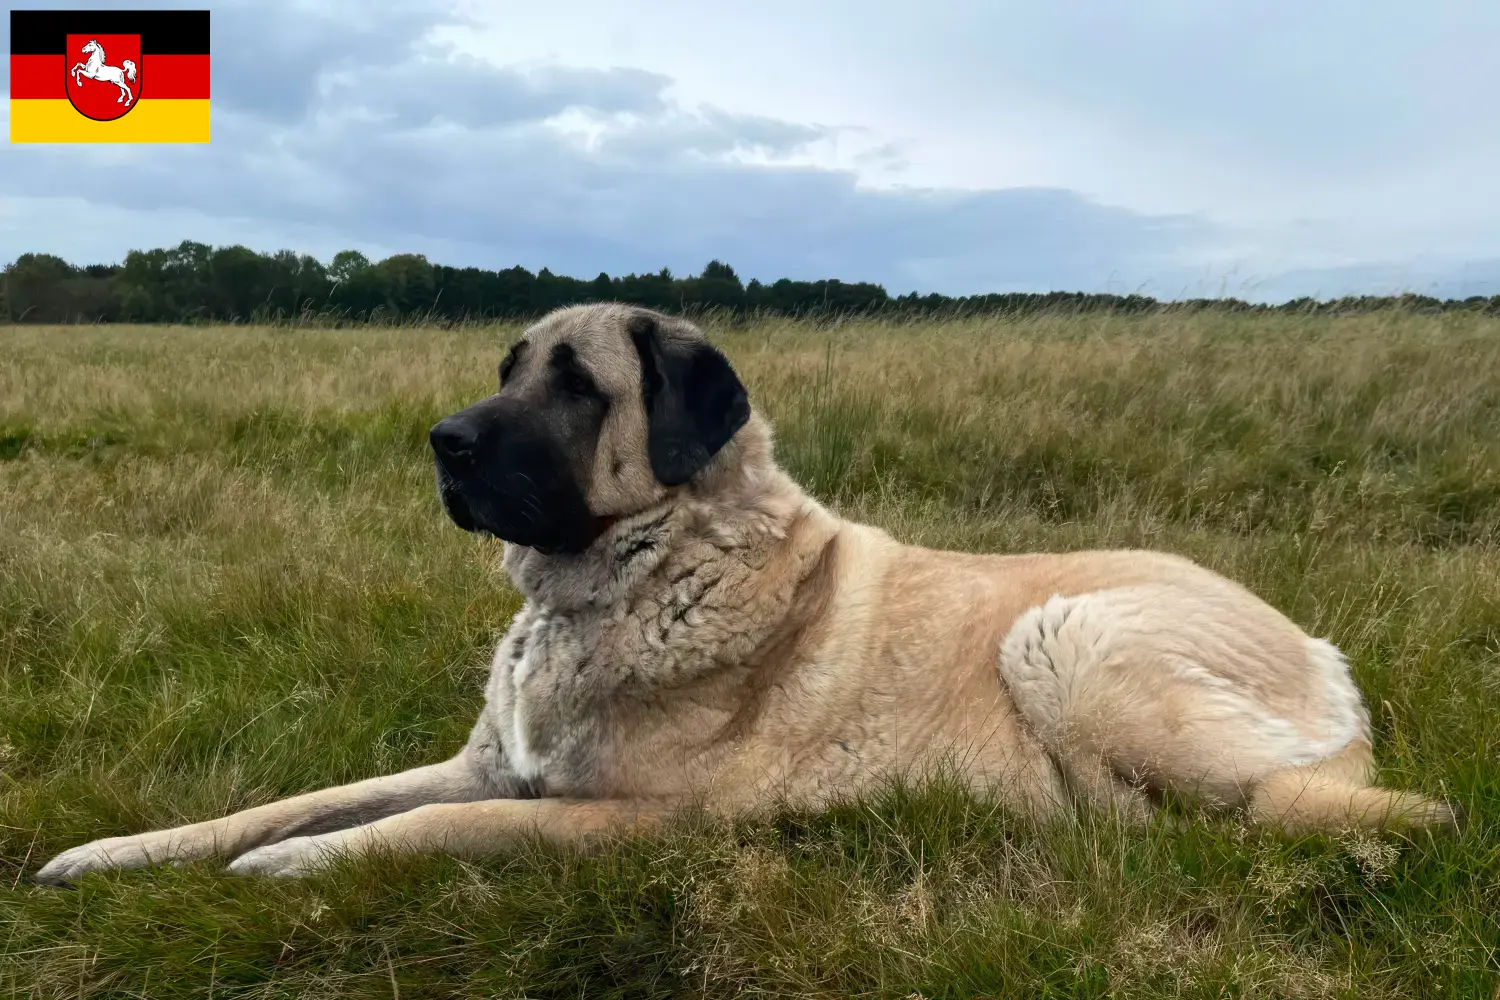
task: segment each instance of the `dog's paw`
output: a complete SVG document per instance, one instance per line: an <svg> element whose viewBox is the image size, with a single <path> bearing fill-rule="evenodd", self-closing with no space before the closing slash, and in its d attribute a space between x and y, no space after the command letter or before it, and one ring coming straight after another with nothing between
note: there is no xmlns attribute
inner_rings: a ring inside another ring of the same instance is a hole
<svg viewBox="0 0 1500 1000"><path fill-rule="evenodd" d="M228 872L237 875L254 875L287 878L304 877L329 866L350 848L347 839L340 833L294 837L249 851L233 860L228 867Z"/></svg>
<svg viewBox="0 0 1500 1000"><path fill-rule="evenodd" d="M141 837L128 836L93 841L60 853L49 861L32 876L32 881L41 884L62 885L71 883L89 872L143 868L156 862Z"/></svg>

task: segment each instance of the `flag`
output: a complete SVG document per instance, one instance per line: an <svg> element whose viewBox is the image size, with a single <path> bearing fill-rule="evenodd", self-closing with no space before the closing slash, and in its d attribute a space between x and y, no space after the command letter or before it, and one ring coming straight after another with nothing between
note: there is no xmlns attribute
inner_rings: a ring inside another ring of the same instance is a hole
<svg viewBox="0 0 1500 1000"><path fill-rule="evenodd" d="M209 14L208 10L94 11L15 11L10 11L10 139L12 143L207 143L210 137L210 75Z"/></svg>

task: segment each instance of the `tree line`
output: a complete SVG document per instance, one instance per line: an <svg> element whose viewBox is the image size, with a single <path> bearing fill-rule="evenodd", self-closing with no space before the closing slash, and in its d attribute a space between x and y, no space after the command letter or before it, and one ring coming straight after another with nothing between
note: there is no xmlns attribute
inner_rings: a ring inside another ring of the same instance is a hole
<svg viewBox="0 0 1500 1000"><path fill-rule="evenodd" d="M515 267L497 271L437 265L418 254L398 254L376 262L355 250L340 251L327 266L313 257L288 250L265 254L242 246L215 247L187 240L175 247L130 251L121 264L76 266L49 254L24 254L0 270L0 323L136 322L143 323L237 322L441 322L533 318L561 305L602 301L621 301L672 312L791 316L869 315L910 316L1077 311L1139 312L1206 308L1242 311L1367 311L1397 307L1432 311L1462 309L1500 315L1500 296L1445 301L1422 296L1358 297L1321 301L1303 298L1273 306L1228 299L1162 302L1146 296L1076 293L1005 293L955 297L936 294L891 296L882 285L841 280L744 282L729 264L713 260L697 275L678 277L665 268L656 273L581 279Z"/></svg>

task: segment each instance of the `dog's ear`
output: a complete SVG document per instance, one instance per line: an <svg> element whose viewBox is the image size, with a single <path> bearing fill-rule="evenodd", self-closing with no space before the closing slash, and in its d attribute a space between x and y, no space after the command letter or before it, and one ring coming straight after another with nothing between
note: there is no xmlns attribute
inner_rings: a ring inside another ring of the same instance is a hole
<svg viewBox="0 0 1500 1000"><path fill-rule="evenodd" d="M749 419L750 411L746 392L727 359L707 342L677 343L662 337L655 316L639 313L631 317L626 326L641 362L643 400L648 428L647 450L653 473L662 485L677 486L694 477Z"/></svg>

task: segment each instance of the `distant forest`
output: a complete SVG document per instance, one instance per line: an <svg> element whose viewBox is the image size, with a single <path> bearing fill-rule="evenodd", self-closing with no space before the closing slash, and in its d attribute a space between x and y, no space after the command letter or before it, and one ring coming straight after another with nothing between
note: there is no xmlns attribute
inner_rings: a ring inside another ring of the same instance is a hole
<svg viewBox="0 0 1500 1000"><path fill-rule="evenodd" d="M398 254L377 262L352 249L338 253L328 265L296 252L260 253L242 246L214 247L186 240L177 247L129 252L122 264L75 266L53 255L26 253L0 271L0 323L138 322L310 322L314 323L427 322L442 324L491 319L527 319L562 305L601 301L621 301L677 313L794 316L882 315L892 318L1053 311L1134 313L1194 309L1249 311L1367 311L1396 308L1442 311L1460 309L1500 315L1500 296L1445 301L1422 296L1362 297L1323 301L1304 298L1273 306L1228 299L1163 302L1145 296L1072 293L1005 293L958 297L910 294L892 296L880 285L836 280L744 282L728 264L712 260L698 276L677 277L671 271L580 279L516 267L498 271L437 265L418 254Z"/></svg>

